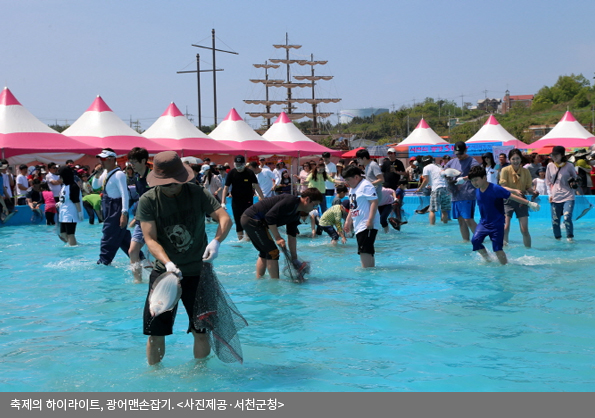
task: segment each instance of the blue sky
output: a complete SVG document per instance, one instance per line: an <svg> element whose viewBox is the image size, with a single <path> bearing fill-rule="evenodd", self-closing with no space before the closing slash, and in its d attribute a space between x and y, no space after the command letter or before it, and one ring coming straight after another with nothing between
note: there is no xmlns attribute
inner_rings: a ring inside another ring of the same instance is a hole
<svg viewBox="0 0 595 418"><path fill-rule="evenodd" d="M502 97L506 88L513 94L534 94L544 85L553 85L560 74L581 73L592 81L595 64L595 4L592 0L544 1L528 0L485 2L465 0L448 2L423 0L303 1L171 1L135 0L117 1L1 0L4 36L0 45L0 77L24 106L45 123L73 123L99 94L122 120L140 120L143 129L148 128L173 100L183 112L197 115L196 75L175 72L195 69L195 55L200 52L203 69L212 66L210 51L194 48L191 44L211 45L211 28L216 30L218 48L236 51L239 55L217 54L217 66L225 70L217 73L218 113L219 122L233 106L252 126L258 126L244 112L260 110L257 106L244 104L243 99L264 98L264 88L249 82L249 78L261 78L264 72L251 66L271 58L281 58L283 53L271 45L283 42L288 31L290 43L303 45L292 57L329 60L329 65L317 68L317 74L334 75L333 81L321 83L317 96L343 98L341 103L325 105L324 111L370 107L396 108L430 97L472 102L485 97ZM213 124L212 76L205 72L202 79L203 124ZM304 74L309 67L297 67L295 74Z"/></svg>

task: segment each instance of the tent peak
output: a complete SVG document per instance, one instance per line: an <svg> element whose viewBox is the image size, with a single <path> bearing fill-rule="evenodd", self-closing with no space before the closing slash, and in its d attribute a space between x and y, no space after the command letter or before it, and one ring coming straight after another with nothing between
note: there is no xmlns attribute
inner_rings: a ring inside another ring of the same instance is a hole
<svg viewBox="0 0 595 418"><path fill-rule="evenodd" d="M170 104L161 116L169 116L173 117L184 116L177 106L176 106L174 102L171 102Z"/></svg>
<svg viewBox="0 0 595 418"><path fill-rule="evenodd" d="M567 110L561 120L562 123L562 121L567 122L576 122L576 120L574 116Z"/></svg>
<svg viewBox="0 0 595 418"><path fill-rule="evenodd" d="M281 112L277 119L274 123L282 123L286 124L287 123L291 123L291 121L285 112Z"/></svg>
<svg viewBox="0 0 595 418"><path fill-rule="evenodd" d="M87 112L91 111L98 112L112 112L111 108L107 105L100 95L98 95L91 105L87 110Z"/></svg>
<svg viewBox="0 0 595 418"><path fill-rule="evenodd" d="M13 105L21 105L20 102L19 102L8 88L9 87L5 87L0 94L0 105L8 106Z"/></svg>
<svg viewBox="0 0 595 418"><path fill-rule="evenodd" d="M422 118L418 124L415 129L428 129L430 128L426 121Z"/></svg>
<svg viewBox="0 0 595 418"><path fill-rule="evenodd" d="M491 114L484 124L485 125L499 125L499 123L496 118L492 115Z"/></svg>
<svg viewBox="0 0 595 418"><path fill-rule="evenodd" d="M224 119L224 121L239 121L243 120L237 112L235 108L232 108Z"/></svg>

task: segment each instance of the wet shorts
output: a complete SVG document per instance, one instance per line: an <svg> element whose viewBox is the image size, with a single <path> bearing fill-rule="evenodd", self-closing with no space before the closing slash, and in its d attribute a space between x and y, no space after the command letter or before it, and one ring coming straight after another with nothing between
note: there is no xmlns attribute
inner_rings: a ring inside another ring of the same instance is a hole
<svg viewBox="0 0 595 418"><path fill-rule="evenodd" d="M68 235L74 235L76 230L77 223L75 222L69 223L64 222L60 223L60 233L64 233Z"/></svg>
<svg viewBox="0 0 595 418"><path fill-rule="evenodd" d="M441 187L436 189L432 189L431 193L430 206L429 210L432 212L436 212L440 211L442 212L446 212L450 211L452 206L451 201L451 195L446 187Z"/></svg>
<svg viewBox="0 0 595 418"><path fill-rule="evenodd" d="M452 202L452 218L455 219L461 218L466 219L473 219L475 210L476 202L475 200L463 200L461 201L456 201Z"/></svg>
<svg viewBox="0 0 595 418"><path fill-rule="evenodd" d="M340 237L337 232L335 228L332 226L320 226L320 228L324 231L330 236L332 240L337 241L341 238Z"/></svg>
<svg viewBox="0 0 595 418"><path fill-rule="evenodd" d="M374 245L376 237L378 231L375 229L366 229L356 234L356 237L358 245L358 254L362 254L362 253L374 255L375 253Z"/></svg>
<svg viewBox="0 0 595 418"><path fill-rule="evenodd" d="M137 222L132 233L131 241L141 243L139 244L143 244L145 243L141 227L139 222Z"/></svg>
<svg viewBox="0 0 595 418"><path fill-rule="evenodd" d="M266 224L262 221L257 220L242 214L241 221L242 227L243 229L250 239L253 245L259 253L259 257L269 260L279 260L280 257L279 250Z"/></svg>
<svg viewBox="0 0 595 418"><path fill-rule="evenodd" d="M503 250L504 228L504 224L499 225L496 227L487 227L481 223L477 225L471 241L473 246L473 251L485 249L483 242L486 236L489 236L492 242L492 248L494 252L501 251Z"/></svg>
<svg viewBox="0 0 595 418"><path fill-rule="evenodd" d="M179 303L173 310L161 314L155 317L151 316L149 308L149 295L154 282L162 273L153 270L150 276L149 291L146 299L143 316L143 331L144 335L164 336L172 334L176 315ZM188 316L189 322L187 333L193 330L200 333L204 333L206 331L197 331L193 324L193 312L197 289L200 278L200 274L196 276L186 276L181 280L182 292L181 300L186 310Z"/></svg>
<svg viewBox="0 0 595 418"><path fill-rule="evenodd" d="M234 222L236 226L236 232L242 232L243 228L241 222L241 218L245 210L252 206L253 202L253 197L243 199L239 198L234 198L232 195L232 201L231 203Z"/></svg>
<svg viewBox="0 0 595 418"><path fill-rule="evenodd" d="M529 216L529 210L528 206L520 203L510 199L506 200L504 206L505 216L512 218L513 213L515 214L517 219Z"/></svg>

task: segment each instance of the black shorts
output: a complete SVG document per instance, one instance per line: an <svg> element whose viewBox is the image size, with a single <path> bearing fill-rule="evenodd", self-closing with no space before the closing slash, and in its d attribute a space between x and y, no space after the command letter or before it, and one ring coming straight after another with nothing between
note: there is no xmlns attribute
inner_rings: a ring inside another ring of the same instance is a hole
<svg viewBox="0 0 595 418"><path fill-rule="evenodd" d="M152 318L149 308L149 295L154 282L162 273L153 270L150 276L149 291L146 299L143 316L143 332L145 335L162 336L171 335L173 332L173 327L179 303L173 310L161 314ZM181 280L182 294L181 299L188 315L189 323L187 333L193 330L200 333L205 333L205 330L196 330L193 323L193 312L197 289L201 275L195 276L186 276Z"/></svg>
<svg viewBox="0 0 595 418"><path fill-rule="evenodd" d="M241 232L244 230L241 224L241 218L245 210L252 206L253 202L253 196L248 199L244 198L234 198L232 195L232 209L234 220L236 227L236 232Z"/></svg>
<svg viewBox="0 0 595 418"><path fill-rule="evenodd" d="M375 229L366 229L356 234L356 237L358 245L358 254L362 254L362 253L374 255L375 253L374 245L376 237L378 231Z"/></svg>
<svg viewBox="0 0 595 418"><path fill-rule="evenodd" d="M504 208L505 212L505 216L512 218L513 212L517 218L529 217L529 210L528 206L520 203L511 199L505 200Z"/></svg>
<svg viewBox="0 0 595 418"><path fill-rule="evenodd" d="M75 235L76 228L77 224L76 222L68 223L64 222L60 223L60 233L65 233L68 235Z"/></svg>
<svg viewBox="0 0 595 418"><path fill-rule="evenodd" d="M252 243L259 253L259 257L269 260L279 260L280 256L279 250L267 226L263 221L259 221L244 215L243 215L241 219L242 226Z"/></svg>

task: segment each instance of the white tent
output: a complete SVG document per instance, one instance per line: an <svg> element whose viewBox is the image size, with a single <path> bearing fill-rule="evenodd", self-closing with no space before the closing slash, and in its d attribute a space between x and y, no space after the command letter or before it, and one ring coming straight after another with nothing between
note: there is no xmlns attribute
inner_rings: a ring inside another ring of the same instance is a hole
<svg viewBox="0 0 595 418"><path fill-rule="evenodd" d="M249 156L260 155L288 155L286 149L276 145L261 136L256 132L242 119L233 107L225 118L210 134L211 137L224 144L239 150L239 153L245 154Z"/></svg>
<svg viewBox="0 0 595 418"><path fill-rule="evenodd" d="M172 150L180 152L181 156L189 156L199 154L228 154L232 155L237 153L239 149L231 147L220 142L205 134L192 124L181 112L173 102L172 102L158 120L142 134L146 138L148 138L155 142Z"/></svg>
<svg viewBox="0 0 595 418"><path fill-rule="evenodd" d="M54 162L62 163L69 159L77 160L87 154L93 154L97 152L96 148L85 144L63 135L52 129L34 116L19 102L7 87L0 94L0 157L9 159L12 164L21 164L36 161L45 163Z"/></svg>
<svg viewBox="0 0 595 418"><path fill-rule="evenodd" d="M133 147L142 147L146 149L151 153L161 152L168 149L145 138L131 128L118 117L109 107L99 95L97 97L85 113L78 118L63 134L80 141L101 148L112 148L118 155L127 154Z"/></svg>
<svg viewBox="0 0 595 418"><path fill-rule="evenodd" d="M517 139L513 136L503 127L499 123L493 115L490 115L484 124L476 134L465 142L468 144L472 143L493 142L502 142L502 146L513 146L519 149L525 149L529 147L528 145Z"/></svg>
<svg viewBox="0 0 595 418"><path fill-rule="evenodd" d="M341 155L342 151L333 150L317 143L306 136L298 129L283 111L268 130L263 134L263 138L272 142L288 150L286 155L297 156L319 155L325 152L328 152L334 155Z"/></svg>
<svg viewBox="0 0 595 418"><path fill-rule="evenodd" d="M588 147L595 144L595 136L586 130L574 117L568 110L555 127L543 137L534 143L530 144L529 148L538 148L550 145L560 145L569 148L577 148Z"/></svg>
<svg viewBox="0 0 595 418"><path fill-rule="evenodd" d="M434 132L423 118L422 118L414 130L405 140L400 143L396 144L397 147L405 147L419 145L444 145L449 143Z"/></svg>

